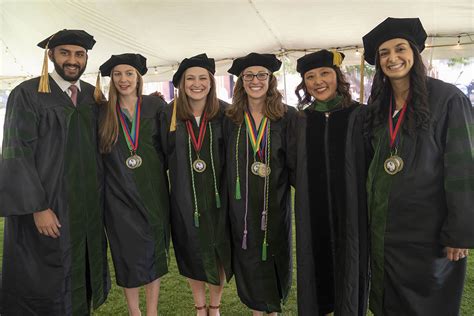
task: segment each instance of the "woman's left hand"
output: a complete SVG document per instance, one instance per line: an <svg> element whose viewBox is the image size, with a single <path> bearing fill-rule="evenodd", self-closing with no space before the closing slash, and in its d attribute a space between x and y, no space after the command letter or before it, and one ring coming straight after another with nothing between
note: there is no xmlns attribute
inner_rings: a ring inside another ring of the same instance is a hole
<svg viewBox="0 0 474 316"><path fill-rule="evenodd" d="M446 257L451 261L457 261L464 258L468 256L470 250L461 248L456 248L446 247Z"/></svg>

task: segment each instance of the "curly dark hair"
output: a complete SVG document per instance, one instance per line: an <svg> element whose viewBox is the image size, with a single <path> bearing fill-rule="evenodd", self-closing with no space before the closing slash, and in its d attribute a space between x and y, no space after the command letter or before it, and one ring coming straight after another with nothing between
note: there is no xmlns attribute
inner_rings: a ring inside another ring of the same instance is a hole
<svg viewBox="0 0 474 316"><path fill-rule="evenodd" d="M352 102L352 98L350 92L350 83L348 83L344 75L341 71L339 67L335 66L331 68L336 72L337 84L337 93L343 97L342 106L347 108ZM295 93L298 99L298 104L297 109L302 110L305 105L311 103L313 99L311 95L307 90L304 80L304 73L302 76L302 80L295 89Z"/></svg>
<svg viewBox="0 0 474 316"><path fill-rule="evenodd" d="M417 129L428 130L430 119L430 112L428 104L427 72L419 51L413 43L409 42L410 47L412 48L414 61L413 66L410 71L410 92L411 98L405 114L405 122L402 126L403 130L413 137ZM366 134L371 135L374 128L378 127L385 124L388 115L390 98L392 94L392 87L390 81L381 69L379 54L377 50L376 55L376 72L373 80L371 92L368 102L369 107L365 124Z"/></svg>

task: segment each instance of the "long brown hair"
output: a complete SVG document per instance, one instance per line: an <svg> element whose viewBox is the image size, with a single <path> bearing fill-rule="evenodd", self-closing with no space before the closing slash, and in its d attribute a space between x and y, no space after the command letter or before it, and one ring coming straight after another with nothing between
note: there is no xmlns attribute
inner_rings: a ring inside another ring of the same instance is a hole
<svg viewBox="0 0 474 316"><path fill-rule="evenodd" d="M113 146L117 140L119 132L119 125L116 111L116 107L118 100L118 94L112 76L109 85L109 94L108 101L104 100L100 104L99 126L98 130L99 136L99 151L103 154L111 152ZM137 96L140 97L143 91L143 79L139 72L135 69L137 76Z"/></svg>
<svg viewBox="0 0 474 316"><path fill-rule="evenodd" d="M352 102L352 98L350 92L350 85L347 81L344 74L342 72L339 67L333 66L335 67L330 67L336 72L337 86L337 90L336 88L337 93L343 97L342 104L341 102L342 107L348 107ZM304 75L302 75L302 80L295 89L295 93L298 99L298 109L302 110L306 104L309 104L312 100L312 96L307 90L304 79ZM303 92L301 96L301 91Z"/></svg>
<svg viewBox="0 0 474 316"><path fill-rule="evenodd" d="M287 105L282 102L283 97L277 88L278 83L276 77L272 74L269 75L269 87L266 96L263 114L271 120L274 121L282 118L287 111ZM234 123L239 124L243 123L244 111L248 109L248 97L243 84L242 76L239 76L235 86L231 106L227 109L226 114Z"/></svg>
<svg viewBox="0 0 474 316"><path fill-rule="evenodd" d="M191 106L189 102L188 97L185 92L185 76L183 75L180 80L178 87L179 91L178 95L176 99L176 115L177 119L184 121L194 119L194 115ZM206 99L206 104L204 110L204 114L206 112L207 120L211 120L212 118L216 116L219 110L219 101L217 97L216 86L215 79L212 73L208 71L211 87Z"/></svg>

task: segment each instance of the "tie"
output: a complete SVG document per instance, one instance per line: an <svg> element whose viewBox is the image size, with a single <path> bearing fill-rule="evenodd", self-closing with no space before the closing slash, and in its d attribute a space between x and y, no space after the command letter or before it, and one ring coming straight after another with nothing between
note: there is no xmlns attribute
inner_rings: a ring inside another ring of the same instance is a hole
<svg viewBox="0 0 474 316"><path fill-rule="evenodd" d="M72 101L75 106L77 105L77 97L78 87L75 85L71 85L69 88L70 92L71 90L71 95L70 97Z"/></svg>

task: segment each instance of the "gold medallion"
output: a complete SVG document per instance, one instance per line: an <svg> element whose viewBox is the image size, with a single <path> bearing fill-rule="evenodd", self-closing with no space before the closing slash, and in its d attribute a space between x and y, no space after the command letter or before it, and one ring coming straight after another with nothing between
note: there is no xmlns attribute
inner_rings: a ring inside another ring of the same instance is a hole
<svg viewBox="0 0 474 316"><path fill-rule="evenodd" d="M384 165L384 170L390 175L394 175L401 171L401 169L403 166L401 163L402 160L398 156L394 155L396 156L391 156L385 160Z"/></svg>
<svg viewBox="0 0 474 316"><path fill-rule="evenodd" d="M192 166L195 172L201 173L205 171L207 166L206 165L205 161L204 161L201 159L197 159L193 162Z"/></svg>
<svg viewBox="0 0 474 316"><path fill-rule="evenodd" d="M260 177L264 178L270 175L271 171L270 167L263 163L261 163L259 167L258 174Z"/></svg>
<svg viewBox="0 0 474 316"><path fill-rule="evenodd" d="M255 176L259 176L260 165L263 163L259 162L254 162L251 166L251 170L252 174L257 175Z"/></svg>
<svg viewBox="0 0 474 316"><path fill-rule="evenodd" d="M128 168L131 169L135 169L141 166L142 162L142 158L139 156L135 154L134 154L127 158L125 163Z"/></svg>

